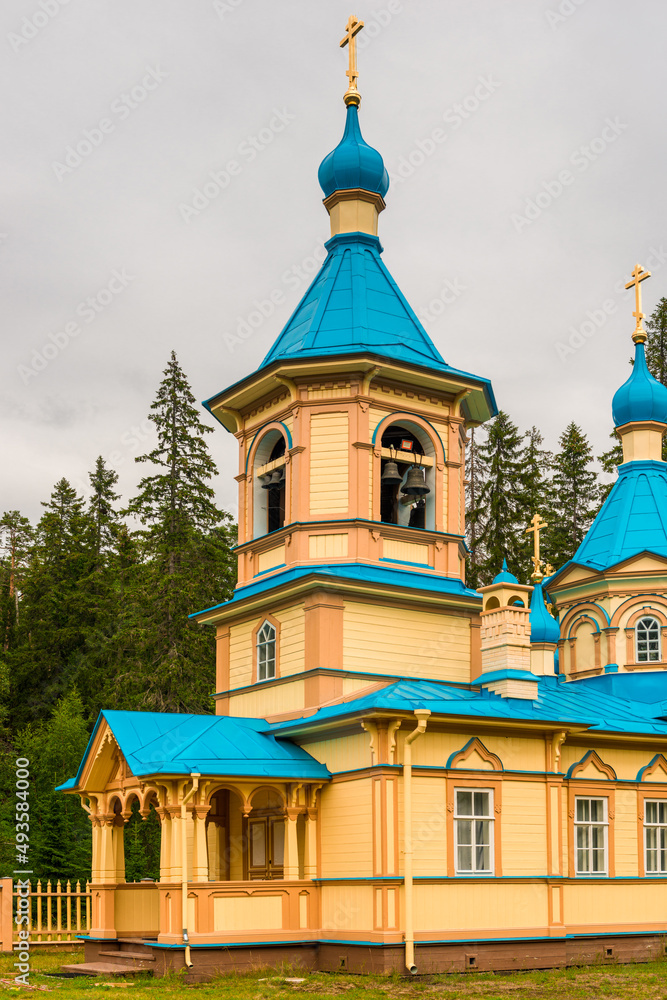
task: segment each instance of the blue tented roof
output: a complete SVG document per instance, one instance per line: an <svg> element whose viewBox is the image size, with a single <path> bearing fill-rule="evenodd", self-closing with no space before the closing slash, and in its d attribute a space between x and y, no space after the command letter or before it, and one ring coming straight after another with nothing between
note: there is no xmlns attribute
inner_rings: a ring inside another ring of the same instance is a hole
<svg viewBox="0 0 667 1000"><path fill-rule="evenodd" d="M260 366L260 370L276 361L291 359L307 360L311 358L368 353L475 381L484 389L492 416L497 411L489 380L454 369L445 362L380 258L382 248L377 237L361 233L345 233L334 237L326 243L328 254L320 270Z"/></svg>
<svg viewBox="0 0 667 1000"><path fill-rule="evenodd" d="M237 777L244 776L314 780L326 779L331 776L328 770L301 748L266 731L266 721L256 719L221 716L104 710L100 713L88 750L102 722L106 720L132 773L139 778L159 774L184 775L195 772L205 775ZM60 786L63 791L77 787L88 754L87 750L76 777Z"/></svg>
<svg viewBox="0 0 667 1000"><path fill-rule="evenodd" d="M647 552L667 557L667 463L655 461L632 461L619 466L618 478L601 510L570 563L584 565L601 572L633 556Z"/></svg>
<svg viewBox="0 0 667 1000"><path fill-rule="evenodd" d="M432 714L490 720L495 719L580 725L595 731L649 734L667 734L667 724L657 717L667 713L667 673L657 672L638 678L628 674L626 683L619 682L620 675L606 675L565 683L555 676L529 675L537 684L539 695L533 700L502 697L483 688L454 686L444 682L413 680L402 680L363 696L321 709L305 718L267 726L267 730L276 733L283 731L302 732L319 723L369 712L413 712L417 709L429 709ZM643 683L636 687L640 697L635 696L632 681L638 679ZM649 684L652 688L650 701L647 695Z"/></svg>

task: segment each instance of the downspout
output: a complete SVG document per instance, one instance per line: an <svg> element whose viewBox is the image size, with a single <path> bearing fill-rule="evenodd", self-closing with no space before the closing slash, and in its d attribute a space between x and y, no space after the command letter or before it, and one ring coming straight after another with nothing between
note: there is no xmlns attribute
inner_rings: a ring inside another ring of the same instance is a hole
<svg viewBox="0 0 667 1000"><path fill-rule="evenodd" d="M430 710L421 709L414 712L418 722L417 728L406 737L404 745L403 778L404 810L404 896L405 918L405 965L411 974L415 975L418 971L414 961L414 922L413 899L413 858L412 823L412 743L425 732L428 718L431 714Z"/></svg>
<svg viewBox="0 0 667 1000"><path fill-rule="evenodd" d="M186 827L187 817L187 803L191 800L198 790L200 774L192 772L190 776L193 780L192 787L183 798L181 802L181 865L182 887L182 933L185 946L185 962L187 967L191 968L193 964L191 960L189 939L187 927L188 921L188 848Z"/></svg>

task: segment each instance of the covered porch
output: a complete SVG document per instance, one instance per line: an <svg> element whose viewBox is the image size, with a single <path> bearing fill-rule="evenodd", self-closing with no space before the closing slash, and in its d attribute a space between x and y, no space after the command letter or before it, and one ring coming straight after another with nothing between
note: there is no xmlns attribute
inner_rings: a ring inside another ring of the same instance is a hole
<svg viewBox="0 0 667 1000"><path fill-rule="evenodd" d="M92 824L92 919L87 948L102 954L105 941L150 940L165 948L186 948L190 946L302 939L319 926L319 891L317 885L319 792L330 776L326 768L295 745L262 733L263 721L223 717L161 715L150 713L106 712L101 715L76 778L61 786L63 791L79 794ZM160 880L125 881L125 830L135 807L144 821L154 810L160 822Z"/></svg>

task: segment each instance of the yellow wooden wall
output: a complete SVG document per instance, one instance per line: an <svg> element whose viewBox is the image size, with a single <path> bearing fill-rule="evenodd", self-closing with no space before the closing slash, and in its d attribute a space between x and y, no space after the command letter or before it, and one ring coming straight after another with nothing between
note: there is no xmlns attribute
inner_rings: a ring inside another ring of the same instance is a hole
<svg viewBox="0 0 667 1000"><path fill-rule="evenodd" d="M315 412L311 414L310 435L310 515L318 518L331 516L344 517L348 514L349 500L349 421L347 412Z"/></svg>
<svg viewBox="0 0 667 1000"><path fill-rule="evenodd" d="M322 790L320 817L322 877L368 877L372 875L372 827L371 778L365 777L356 780L340 781Z"/></svg>
<svg viewBox="0 0 667 1000"><path fill-rule="evenodd" d="M468 682L470 678L470 624L467 618L358 602L346 601L344 605L343 636L343 652L346 669L409 676L433 677L456 682Z"/></svg>
<svg viewBox="0 0 667 1000"><path fill-rule="evenodd" d="M314 742L302 743L304 749L319 762L324 763L333 772L339 772L371 766L370 740L367 733L360 731L358 735L352 735Z"/></svg>
<svg viewBox="0 0 667 1000"><path fill-rule="evenodd" d="M523 875L544 875L547 869L546 788L544 782L532 781L514 781L504 778L502 785L502 811L496 818L496 823L500 828L502 847L502 876Z"/></svg>

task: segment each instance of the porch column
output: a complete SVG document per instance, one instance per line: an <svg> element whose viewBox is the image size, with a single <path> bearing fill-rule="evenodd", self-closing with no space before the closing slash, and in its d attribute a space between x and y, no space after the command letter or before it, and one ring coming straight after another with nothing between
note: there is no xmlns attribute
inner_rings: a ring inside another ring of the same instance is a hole
<svg viewBox="0 0 667 1000"><path fill-rule="evenodd" d="M125 882L125 877L124 831L125 821L121 814L117 814L112 829L113 859L116 882Z"/></svg>
<svg viewBox="0 0 667 1000"><path fill-rule="evenodd" d="M156 810L160 820L160 830L161 834L160 845L160 882L171 880L171 836L172 832L170 816L166 807L158 806Z"/></svg>
<svg viewBox="0 0 667 1000"><path fill-rule="evenodd" d="M100 881L99 866L100 868L100 857L101 825L98 816L92 814L88 816L92 826L92 850L91 873L91 880L94 884Z"/></svg>
<svg viewBox="0 0 667 1000"><path fill-rule="evenodd" d="M317 875L317 822L318 810L313 807L308 807L306 814L305 843L304 874L304 878L309 879L314 879Z"/></svg>
<svg viewBox="0 0 667 1000"><path fill-rule="evenodd" d="M210 805L195 805L194 810L194 830L192 870L191 877L192 881L200 881L207 882L209 878L209 870L208 849L206 829L206 817L210 810Z"/></svg>
<svg viewBox="0 0 667 1000"><path fill-rule="evenodd" d="M180 806L174 805L166 806L169 814L169 823L171 831L169 861L169 870L168 879L171 881L179 881L181 869L181 838L185 833L182 829L180 810Z"/></svg>
<svg viewBox="0 0 667 1000"><path fill-rule="evenodd" d="M285 834L284 879L298 879L299 875L298 854L297 823L297 818L302 811L302 807L286 807L285 812Z"/></svg>
<svg viewBox="0 0 667 1000"><path fill-rule="evenodd" d="M100 814L99 821L101 825L100 832L99 866L98 875L100 883L115 883L116 879L116 865L114 847L113 832L115 820L115 813L108 814Z"/></svg>

